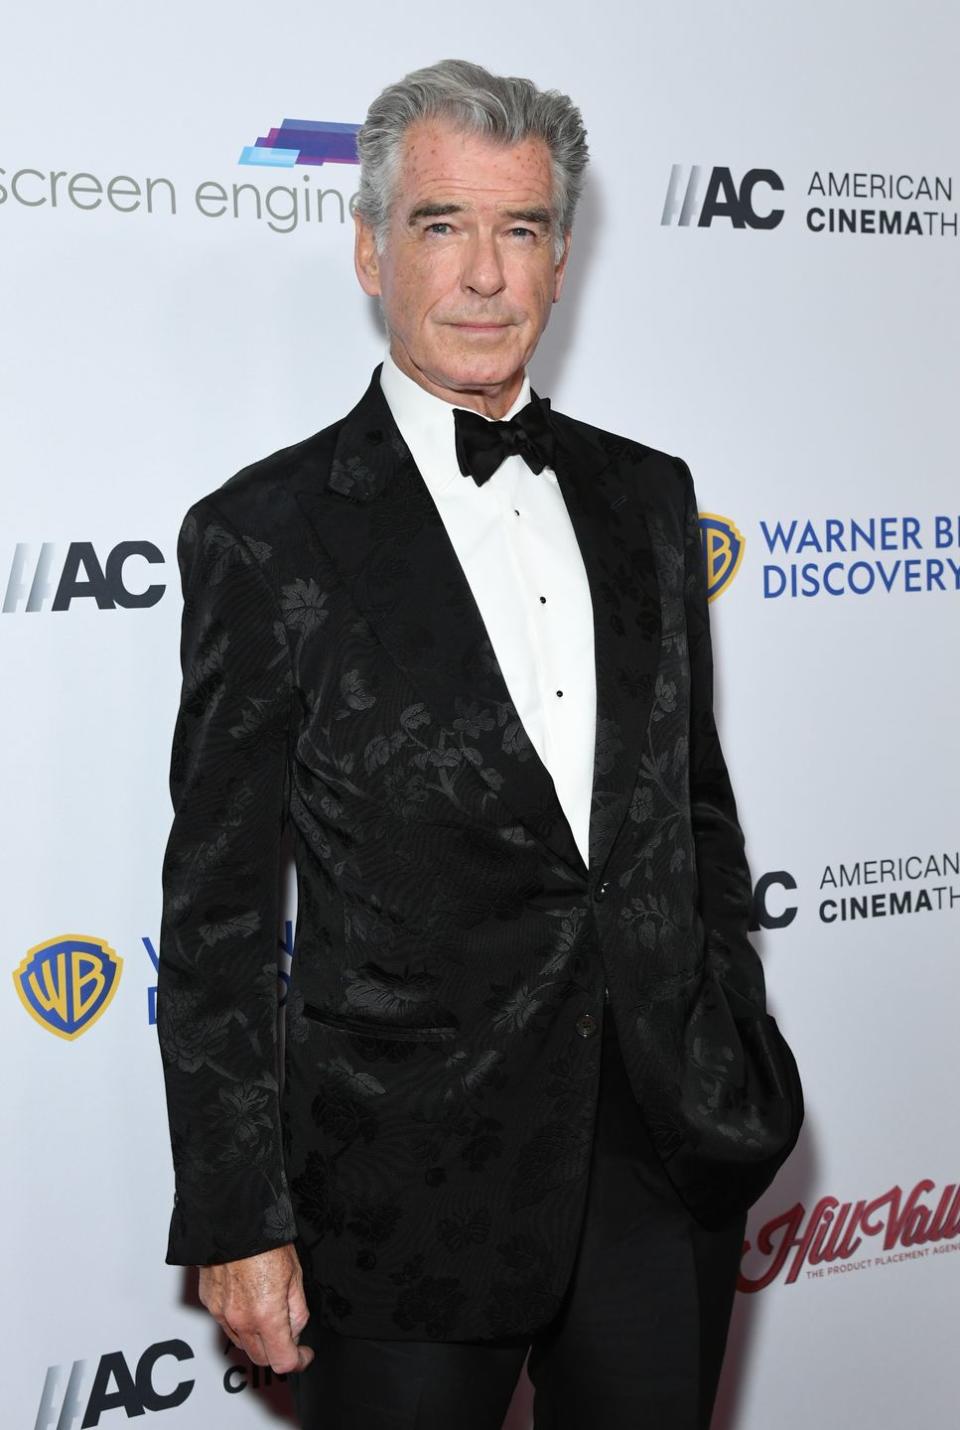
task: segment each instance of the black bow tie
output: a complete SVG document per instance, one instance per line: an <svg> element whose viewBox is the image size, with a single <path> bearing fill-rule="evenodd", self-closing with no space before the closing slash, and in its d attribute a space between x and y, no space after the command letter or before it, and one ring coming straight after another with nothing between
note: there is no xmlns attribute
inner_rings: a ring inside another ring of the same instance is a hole
<svg viewBox="0 0 960 1430"><path fill-rule="evenodd" d="M508 456L520 455L535 474L554 465L555 437L549 421L549 399L533 396L532 401L508 421L492 421L471 410L454 407L456 450L459 467L464 476L471 475L480 486L490 478Z"/></svg>

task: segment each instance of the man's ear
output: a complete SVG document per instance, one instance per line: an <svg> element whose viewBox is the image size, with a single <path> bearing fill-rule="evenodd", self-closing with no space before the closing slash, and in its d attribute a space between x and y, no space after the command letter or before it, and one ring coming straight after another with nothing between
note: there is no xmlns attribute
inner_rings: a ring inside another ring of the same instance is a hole
<svg viewBox="0 0 960 1430"><path fill-rule="evenodd" d="M381 296L380 280L379 257L372 228L366 224L359 214L354 213L355 237L354 260L356 273L361 286L369 296Z"/></svg>
<svg viewBox="0 0 960 1430"><path fill-rule="evenodd" d="M567 230L564 235L564 240L562 254L555 268L553 302L555 303L559 300L564 281L571 240L571 231Z"/></svg>

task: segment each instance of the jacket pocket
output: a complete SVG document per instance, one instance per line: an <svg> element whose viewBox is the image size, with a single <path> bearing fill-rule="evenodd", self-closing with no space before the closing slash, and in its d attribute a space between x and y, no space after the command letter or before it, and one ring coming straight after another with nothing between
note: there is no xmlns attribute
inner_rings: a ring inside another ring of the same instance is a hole
<svg viewBox="0 0 960 1430"><path fill-rule="evenodd" d="M458 1031L457 1025L449 1024L425 1025L406 1025L352 1017L304 1003L303 1015L313 1021L332 1028L378 1040L389 1039L419 1041L451 1039Z"/></svg>

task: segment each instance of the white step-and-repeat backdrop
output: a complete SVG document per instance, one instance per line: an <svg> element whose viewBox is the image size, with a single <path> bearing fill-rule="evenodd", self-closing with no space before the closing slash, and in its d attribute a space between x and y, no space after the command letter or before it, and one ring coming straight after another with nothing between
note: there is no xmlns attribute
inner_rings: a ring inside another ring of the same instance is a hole
<svg viewBox="0 0 960 1430"><path fill-rule="evenodd" d="M455 54L568 91L582 105L594 155L566 292L535 363L534 381L561 409L686 457L695 475L712 578L720 725L748 840L771 1004L802 1066L809 1116L799 1149L751 1217L715 1430L897 1429L955 1424L960 1224L960 1113L950 1073L960 979L960 767L957 736L960 507L957 467L960 14L944 2L676 3L437 6L369 0L362 10L313 5L54 3L7 13L0 114L2 529L3 964L5 1356L0 1422L14 1430L116 1429L146 1413L172 1429L282 1424L286 1393L225 1348L183 1272L163 1264L172 1183L153 1014L161 861L171 816L166 777L179 685L176 532L187 505L252 460L328 424L355 402L383 348L376 313L353 279L349 133L382 85L421 64ZM518 1387L511 1430L529 1425L529 1386Z"/></svg>

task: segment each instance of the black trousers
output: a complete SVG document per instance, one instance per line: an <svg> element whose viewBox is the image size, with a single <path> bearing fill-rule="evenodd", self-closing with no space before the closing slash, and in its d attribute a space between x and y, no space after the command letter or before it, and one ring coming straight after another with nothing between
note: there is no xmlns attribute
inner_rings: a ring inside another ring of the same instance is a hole
<svg viewBox="0 0 960 1430"><path fill-rule="evenodd" d="M584 1223L571 1280L556 1318L531 1338L448 1343L351 1338L311 1322L301 1339L317 1351L310 1368L289 1379L303 1430L500 1430L525 1360L534 1392L534 1430L708 1430L728 1331L746 1219L739 1216L717 1231L707 1231L693 1220L668 1181L643 1125L622 1061L612 1014L605 1010L600 1091Z"/></svg>

